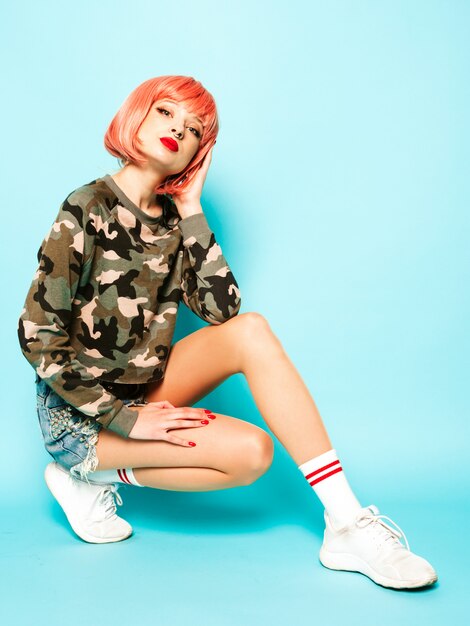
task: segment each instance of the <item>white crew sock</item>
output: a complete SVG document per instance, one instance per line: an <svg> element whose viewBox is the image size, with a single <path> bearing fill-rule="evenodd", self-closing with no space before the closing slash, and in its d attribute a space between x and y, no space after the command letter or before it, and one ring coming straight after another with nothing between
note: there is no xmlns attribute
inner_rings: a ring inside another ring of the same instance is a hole
<svg viewBox="0 0 470 626"><path fill-rule="evenodd" d="M321 501L334 525L339 527L352 522L361 505L351 489L343 471L335 449L330 450L305 462L298 467Z"/></svg>
<svg viewBox="0 0 470 626"><path fill-rule="evenodd" d="M113 483L120 482L126 484L130 484L136 486L145 487L136 481L132 468L122 468L118 469L101 470L88 473L88 478L90 482L101 483Z"/></svg>

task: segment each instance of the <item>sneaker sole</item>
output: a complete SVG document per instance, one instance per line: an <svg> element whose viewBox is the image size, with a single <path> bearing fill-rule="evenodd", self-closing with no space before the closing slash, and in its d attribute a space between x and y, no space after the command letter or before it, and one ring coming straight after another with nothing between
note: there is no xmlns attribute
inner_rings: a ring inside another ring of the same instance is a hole
<svg viewBox="0 0 470 626"><path fill-rule="evenodd" d="M319 559L323 566L330 569L358 572L368 577L374 582L385 587L398 589L413 588L417 588L431 585L438 580L437 575L432 575L426 578L418 580L395 580L382 575L360 558L347 553L333 553L326 550L322 547L319 554Z"/></svg>
<svg viewBox="0 0 470 626"><path fill-rule="evenodd" d="M114 538L99 538L89 534L83 529L78 521L74 519L72 515L68 513L60 501L58 493L49 478L49 474L52 469L47 465L44 474L46 484L49 490L60 506L65 514L70 525L77 536L89 543L106 543L122 541L132 535L132 531L125 536Z"/></svg>

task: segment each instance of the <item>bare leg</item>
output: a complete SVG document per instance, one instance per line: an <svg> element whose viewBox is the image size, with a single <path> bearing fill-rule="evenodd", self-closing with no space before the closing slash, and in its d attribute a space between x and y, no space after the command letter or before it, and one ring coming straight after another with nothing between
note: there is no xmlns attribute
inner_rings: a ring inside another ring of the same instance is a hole
<svg viewBox="0 0 470 626"><path fill-rule="evenodd" d="M205 426L177 429L178 435L197 444L194 448L176 445L162 440L153 441L124 438L112 431L101 429L96 447L99 463L96 471L114 468L132 467L136 478L140 484L151 487L171 490L192 491L203 491L251 484L268 469L272 462L273 452L273 442L268 433L259 427L237 418L214 412L217 419ZM201 408L202 418L206 417Z"/></svg>
<svg viewBox="0 0 470 626"><path fill-rule="evenodd" d="M177 491L208 491L225 489L242 485L240 480L223 471L209 468L191 467L172 467L170 468L134 468L133 472L139 484L159 489Z"/></svg>
<svg viewBox="0 0 470 626"><path fill-rule="evenodd" d="M325 452L333 447L317 407L304 382L264 317L256 312L242 313L221 325L205 327L177 342L172 348L164 380L153 385L149 384L146 398L150 401L169 400L177 406L192 405L201 399L232 374L244 373L255 402L267 425L287 450L297 465Z"/></svg>
<svg viewBox="0 0 470 626"><path fill-rule="evenodd" d="M252 319L252 340L248 348L243 352L242 370L245 375L257 407L271 430L287 450L298 466L313 457L330 450L333 446L314 400L276 335L272 331L264 318L260 315Z"/></svg>
<svg viewBox="0 0 470 626"><path fill-rule="evenodd" d="M146 399L151 402L168 400L176 406L192 406L234 373L244 373L256 404L267 424L298 465L332 447L324 425L314 402L301 378L263 316L257 313L243 313L220 325L207 326L178 341L171 349L164 379L148 386ZM173 468L175 472L147 472L141 475L141 484L162 488L188 490L207 490L215 479L216 490L229 485L219 472L229 473L238 484L249 484L267 470L272 461L273 448L271 436L262 429L241 419L216 413L218 418L205 427L178 429L179 435L196 442L197 446L192 449L162 441L141 441L122 437L106 429L101 430L97 446L98 470L122 467L143 468ZM187 467L219 470L203 476L199 483Z"/></svg>

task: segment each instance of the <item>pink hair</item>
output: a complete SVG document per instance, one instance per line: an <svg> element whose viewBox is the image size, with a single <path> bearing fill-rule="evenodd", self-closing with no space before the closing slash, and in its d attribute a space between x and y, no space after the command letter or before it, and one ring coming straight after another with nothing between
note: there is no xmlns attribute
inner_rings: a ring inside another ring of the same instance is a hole
<svg viewBox="0 0 470 626"><path fill-rule="evenodd" d="M177 174L168 176L162 184L155 189L155 194L177 194L184 191L201 167L203 159L215 142L219 129L217 110L214 98L201 84L192 77L175 75L165 75L149 79L142 83L130 93L112 120L104 136L104 144L107 151L121 161L136 164L144 164L146 159L137 146L137 134L153 103L160 99L170 99L182 104L201 119L203 126L203 132L198 151L183 171Z"/></svg>

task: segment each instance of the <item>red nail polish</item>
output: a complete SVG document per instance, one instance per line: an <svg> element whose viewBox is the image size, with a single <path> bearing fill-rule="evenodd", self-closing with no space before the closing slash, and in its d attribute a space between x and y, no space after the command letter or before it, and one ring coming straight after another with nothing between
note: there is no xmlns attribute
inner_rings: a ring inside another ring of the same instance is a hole
<svg viewBox="0 0 470 626"><path fill-rule="evenodd" d="M192 442L188 442L190 446L196 446L196 443Z"/></svg>
<svg viewBox="0 0 470 626"><path fill-rule="evenodd" d="M204 412L207 413L211 413L211 411L207 409L204 409Z"/></svg>
<svg viewBox="0 0 470 626"><path fill-rule="evenodd" d="M207 416L211 419L216 419L216 416L212 414L211 414Z"/></svg>
<svg viewBox="0 0 470 626"><path fill-rule="evenodd" d="M202 419L201 424L207 424L210 422L207 420L203 420Z"/></svg>

